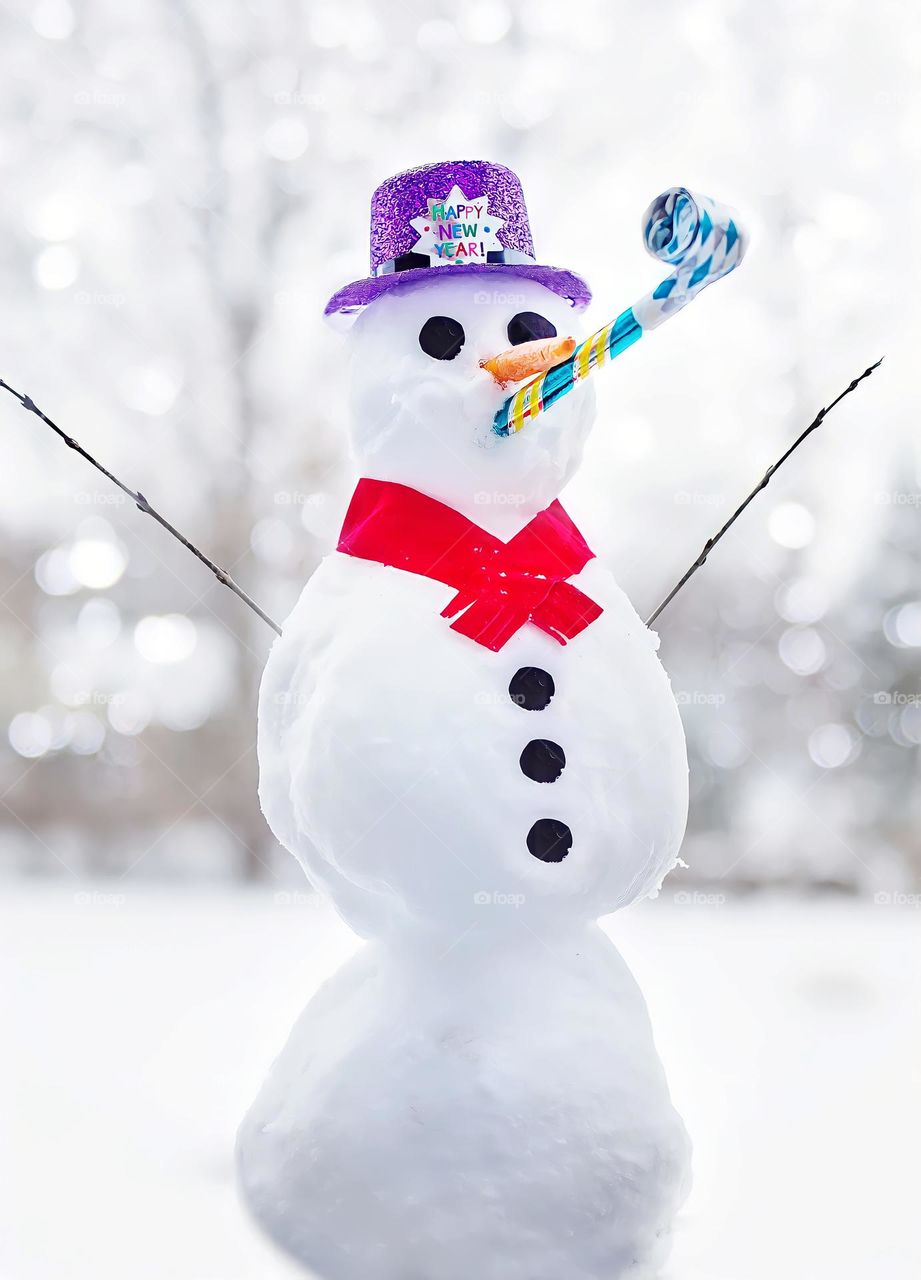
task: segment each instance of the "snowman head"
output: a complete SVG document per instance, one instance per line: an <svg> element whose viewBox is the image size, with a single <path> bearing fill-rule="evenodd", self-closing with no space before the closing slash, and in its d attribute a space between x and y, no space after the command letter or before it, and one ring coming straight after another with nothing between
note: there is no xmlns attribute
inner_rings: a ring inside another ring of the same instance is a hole
<svg viewBox="0 0 921 1280"><path fill-rule="evenodd" d="M501 438L492 432L493 416L515 388L568 356L580 329L572 308L550 289L531 281L445 269L418 286L388 293L362 312L351 331L351 443L362 475L406 484L447 503L497 533L521 524L556 498L576 470L594 415L594 388L585 384L517 435Z"/></svg>
<svg viewBox="0 0 921 1280"><path fill-rule="evenodd" d="M576 469L592 418L594 389L583 386L513 439L492 433L493 418L505 400L527 381L568 357L580 332L577 314L592 297L585 281L570 271L537 262L521 185L516 175L503 166L484 161L451 161L422 166L389 178L373 193L371 205L371 275L341 288L327 304L326 315L342 324L352 323L352 444L363 476L405 484L447 503L501 536L514 531L556 497Z"/></svg>

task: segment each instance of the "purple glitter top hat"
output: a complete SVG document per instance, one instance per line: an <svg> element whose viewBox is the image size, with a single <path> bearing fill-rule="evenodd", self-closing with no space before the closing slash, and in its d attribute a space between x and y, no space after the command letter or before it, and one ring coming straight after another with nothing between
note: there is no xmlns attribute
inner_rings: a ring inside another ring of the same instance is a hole
<svg viewBox="0 0 921 1280"><path fill-rule="evenodd" d="M547 288L582 310L592 298L585 280L569 271L536 262L522 187L515 173L503 166L482 161L440 162L408 170L385 181L373 194L371 202L371 276L342 287L326 304L325 315L348 318L386 292L422 283L450 268L522 276Z"/></svg>

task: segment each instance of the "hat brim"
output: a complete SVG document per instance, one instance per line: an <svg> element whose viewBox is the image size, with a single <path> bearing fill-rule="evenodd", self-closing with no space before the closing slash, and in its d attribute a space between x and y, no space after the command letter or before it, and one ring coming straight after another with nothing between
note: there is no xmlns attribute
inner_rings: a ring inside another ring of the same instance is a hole
<svg viewBox="0 0 921 1280"><path fill-rule="evenodd" d="M457 272L511 276L527 279L539 284L566 300L578 311L586 308L592 296L587 284L579 275L564 269L538 264L471 263L460 266L419 268L359 280L345 286L331 297L324 310L324 315L343 324L349 324L361 310L384 294L394 289L407 289L431 282L433 277L439 279L452 278Z"/></svg>

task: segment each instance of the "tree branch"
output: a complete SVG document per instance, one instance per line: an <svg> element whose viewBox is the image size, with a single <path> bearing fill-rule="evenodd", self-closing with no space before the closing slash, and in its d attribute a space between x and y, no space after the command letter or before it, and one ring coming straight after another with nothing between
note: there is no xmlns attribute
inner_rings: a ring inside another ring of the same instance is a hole
<svg viewBox="0 0 921 1280"><path fill-rule="evenodd" d="M0 378L0 388L7 390L28 411L34 414L57 434L68 447L79 454L134 502L138 509L151 517L205 565L222 585L226 586L233 592L280 636L281 629L251 598L234 580L230 575L183 535L153 507L140 491L134 491L100 463L86 450L45 414L29 397L18 392Z"/></svg>
<svg viewBox="0 0 921 1280"><path fill-rule="evenodd" d="M832 409L882 364L882 357L856 378L826 407L821 408L813 421L788 448L768 469L760 481L735 510L719 531L706 542L700 554L645 622L650 627L698 569L705 564L710 553L752 501L768 484L775 473L812 432L818 429Z"/></svg>

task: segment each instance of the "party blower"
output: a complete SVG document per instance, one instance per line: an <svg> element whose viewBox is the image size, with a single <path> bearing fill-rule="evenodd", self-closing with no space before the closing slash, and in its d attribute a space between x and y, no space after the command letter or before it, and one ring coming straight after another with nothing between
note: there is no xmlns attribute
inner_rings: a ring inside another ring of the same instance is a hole
<svg viewBox="0 0 921 1280"><path fill-rule="evenodd" d="M644 216L644 246L654 258L676 268L654 291L621 313L616 319L574 347L570 356L519 388L503 405L493 421L493 431L500 436L514 435L594 371L623 352L648 331L660 326L711 284L735 270L747 250L747 236L733 211L705 196L698 195L680 186L666 190L651 203ZM567 349L556 342L553 353L548 350L548 362Z"/></svg>

